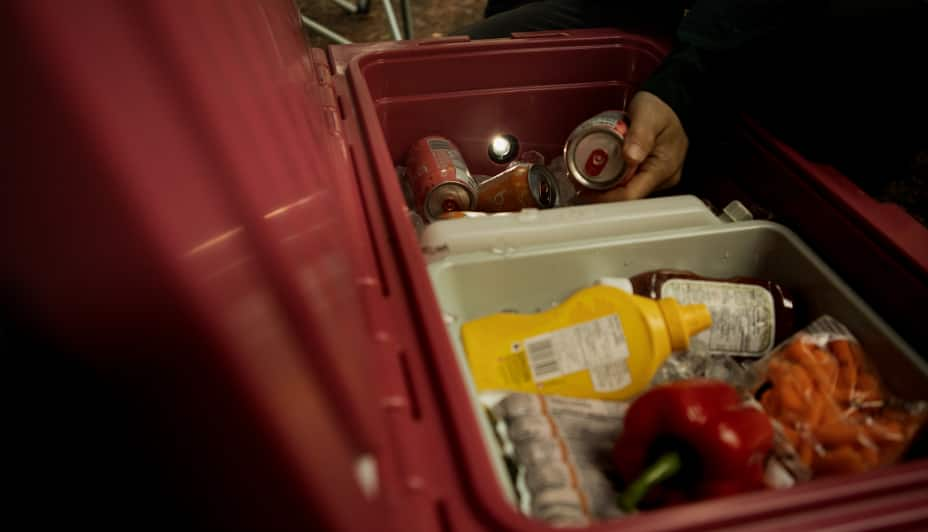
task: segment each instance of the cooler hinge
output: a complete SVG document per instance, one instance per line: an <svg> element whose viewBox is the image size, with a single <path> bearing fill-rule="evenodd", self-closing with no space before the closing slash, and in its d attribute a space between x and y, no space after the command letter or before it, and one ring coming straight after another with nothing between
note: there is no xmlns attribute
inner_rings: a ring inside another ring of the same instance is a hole
<svg viewBox="0 0 928 532"><path fill-rule="evenodd" d="M417 392L414 353L396 329L402 316L397 313L395 301L381 292L377 279L372 277L358 278L358 287L365 308L366 318L373 332L371 365L376 383L377 409L385 424L388 440L383 447L384 457L380 460L384 484L391 486L384 493L393 508L402 508L402 515L397 517L405 530L422 532L444 530L441 515L434 513L441 505L441 498L434 482L432 473L438 465L432 463L438 454L427 448L430 416L423 411L431 409L421 401L426 397Z"/></svg>
<svg viewBox="0 0 928 532"><path fill-rule="evenodd" d="M388 254L392 252L385 244L389 239L380 220L383 215L379 187L366 177L371 167L346 76L333 68L328 56L323 50L313 49L311 57L314 79L323 92L323 109L331 122L329 131L343 147L357 183L342 189L350 201L357 201L363 210L354 221L360 229L353 233L361 242L354 243L357 256L354 287L363 306L364 324L359 323L359 333L369 337L370 369L377 402L375 406L385 426L388 439L377 454L383 496L388 498L391 507L399 509L397 518L402 530L429 531L436 529L436 509L441 501L432 482L435 454L425 447L431 419L426 415L417 386L422 386L422 369L417 366L415 341L410 339L404 321L410 313L404 311L404 296L393 292L403 288Z"/></svg>
<svg viewBox="0 0 928 532"><path fill-rule="evenodd" d="M342 115L334 87L333 79L327 56L322 49L310 48L309 68L319 90L318 93L321 97L321 106L325 116L327 130L329 134L337 139L340 144L345 145L344 133L342 125Z"/></svg>

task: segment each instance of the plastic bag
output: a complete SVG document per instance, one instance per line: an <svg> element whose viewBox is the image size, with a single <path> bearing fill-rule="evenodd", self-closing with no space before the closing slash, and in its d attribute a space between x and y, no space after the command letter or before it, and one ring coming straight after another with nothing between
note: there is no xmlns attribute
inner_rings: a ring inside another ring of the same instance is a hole
<svg viewBox="0 0 928 532"><path fill-rule="evenodd" d="M891 395L883 385L859 343L841 323L827 315L784 342L752 368L755 376L753 390L764 410L772 419L777 436L775 444L775 456L799 481L822 476L860 472L897 462L926 419L926 404L922 402L904 401Z"/></svg>
<svg viewBox="0 0 928 532"><path fill-rule="evenodd" d="M720 380L726 382L742 392L749 388L752 383L750 372L740 363L732 357L722 355L712 356L696 352L680 352L671 354L656 373L652 382L652 386L674 381L697 378Z"/></svg>
<svg viewBox="0 0 928 532"><path fill-rule="evenodd" d="M596 520L622 516L615 502L617 495L608 476L613 469L611 450L621 430L628 403L590 399L581 399L512 392L491 409L493 415L499 422L496 427L504 452L516 465L516 487L523 504L523 512L557 526L582 526Z"/></svg>

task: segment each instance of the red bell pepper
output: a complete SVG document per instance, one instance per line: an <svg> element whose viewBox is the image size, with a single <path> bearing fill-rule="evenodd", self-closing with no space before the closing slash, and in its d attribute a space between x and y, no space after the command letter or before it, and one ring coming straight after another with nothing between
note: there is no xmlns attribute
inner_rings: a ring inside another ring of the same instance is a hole
<svg viewBox="0 0 928 532"><path fill-rule="evenodd" d="M614 448L614 461L627 487L619 498L619 506L626 511L635 511L640 501L654 507L749 491L763 487L764 461L773 444L773 430L768 417L763 411L744 405L737 391L725 382L706 380L684 380L655 387L636 399L627 412L622 433Z"/></svg>

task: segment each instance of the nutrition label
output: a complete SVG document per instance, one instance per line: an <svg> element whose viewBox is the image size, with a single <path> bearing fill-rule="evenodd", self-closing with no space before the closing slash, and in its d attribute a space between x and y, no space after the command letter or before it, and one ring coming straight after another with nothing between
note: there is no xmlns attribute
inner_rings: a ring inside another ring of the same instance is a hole
<svg viewBox="0 0 928 532"><path fill-rule="evenodd" d="M680 304L705 304L709 309L712 319L712 327L691 338L690 351L696 352L746 356L761 356L773 347L775 332L775 309L772 295L763 286L682 279L672 279L664 283L660 296L676 299Z"/></svg>
<svg viewBox="0 0 928 532"><path fill-rule="evenodd" d="M629 352L623 328L617 315L613 314L524 340L525 351L535 382L543 382L569 374L585 370L589 371L594 389L598 392L607 392L620 390L631 383L627 361Z"/></svg>

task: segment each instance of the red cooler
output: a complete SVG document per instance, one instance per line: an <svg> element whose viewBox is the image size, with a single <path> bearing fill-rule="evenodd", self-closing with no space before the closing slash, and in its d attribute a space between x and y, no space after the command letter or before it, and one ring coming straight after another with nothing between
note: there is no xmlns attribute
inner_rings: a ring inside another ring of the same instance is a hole
<svg viewBox="0 0 928 532"><path fill-rule="evenodd" d="M624 109L635 89L658 65L668 48L651 38L608 30L519 34L510 39L470 42L464 37L309 49L291 1L179 2L140 0L133 2L19 2L2 7L16 79L15 142L3 194L2 279L16 297L13 311L136 401L157 406L154 447L204 522L217 528L430 531L543 531L551 527L518 511L461 357L458 321L514 304L524 310L560 299L599 276L632 274L662 267L696 269L705 276L772 275L806 302L810 316L830 313L854 329L895 393L910 399L928 399L928 339L923 309L928 297L928 231L897 207L879 204L830 167L810 163L745 117L735 150L694 193L720 207L733 200L774 213L774 221L722 222L697 199L687 196L438 222L418 241L395 170L415 140L434 134L452 138L475 174L496 175L503 167L487 157L487 142L499 133L516 136L521 150L556 156L574 126L606 109ZM590 530L918 529L928 527L928 463L923 443L917 442L905 463L877 471L661 510L589 526Z"/></svg>

